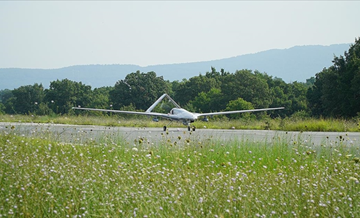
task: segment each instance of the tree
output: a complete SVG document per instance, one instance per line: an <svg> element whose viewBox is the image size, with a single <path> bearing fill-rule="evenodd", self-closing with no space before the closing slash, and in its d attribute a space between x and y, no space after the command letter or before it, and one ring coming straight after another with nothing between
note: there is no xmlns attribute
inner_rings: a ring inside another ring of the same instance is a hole
<svg viewBox="0 0 360 218"><path fill-rule="evenodd" d="M266 112L271 116L280 116L284 117L287 115L291 114L291 110L290 110L292 103L290 99L289 101L289 93L291 93L291 89L289 84L285 83L282 79L276 77L274 78L270 76L265 73L260 73L256 71L255 70L255 75L256 75L266 81L268 85L270 93L269 101L271 102L269 106L270 107L285 107L285 110L270 111Z"/></svg>
<svg viewBox="0 0 360 218"><path fill-rule="evenodd" d="M0 104L3 106L0 106L1 108L2 113L12 113L14 112L13 107L13 102L9 101L13 96L12 90L6 89L0 91Z"/></svg>
<svg viewBox="0 0 360 218"><path fill-rule="evenodd" d="M294 82L290 84L289 83L290 89L291 90L288 94L288 99L291 103L290 107L288 109L291 113L292 114L298 111L306 111L307 109L307 98L306 100L307 87L305 83Z"/></svg>
<svg viewBox="0 0 360 218"><path fill-rule="evenodd" d="M204 92L208 92L213 88L220 88L220 86L216 79L211 77L204 76L200 74L199 76L196 76L184 81L180 83L177 90L174 90L175 94L174 98L180 105L184 105L188 103L196 97L199 93Z"/></svg>
<svg viewBox="0 0 360 218"><path fill-rule="evenodd" d="M223 94L222 94L220 89L214 88L211 89L211 90L205 93L206 92L201 92L196 96L194 100L190 101L191 104L200 112L205 112L220 111L226 108L222 101L223 97Z"/></svg>
<svg viewBox="0 0 360 218"><path fill-rule="evenodd" d="M173 89L174 93L174 99L181 105L186 105L202 92L206 93L213 89L213 88L220 89L221 85L221 82L222 78L230 74L230 73L224 71L222 68L220 72L217 72L215 68L211 66L211 72L207 72L206 71L205 76L200 74L197 76L193 77L188 80L185 79L177 85L175 89Z"/></svg>
<svg viewBox="0 0 360 218"><path fill-rule="evenodd" d="M310 77L312 78L306 79L306 86L308 87L312 87L314 84L316 80L315 77Z"/></svg>
<svg viewBox="0 0 360 218"><path fill-rule="evenodd" d="M221 89L224 95L225 101L226 102L240 98L242 98L246 101L250 102L255 106L253 107L260 108L267 107L271 104L271 99L269 87L265 79L260 76L256 74L253 74L251 70L243 70L239 71L236 71L235 74L230 74L223 77L221 84Z"/></svg>
<svg viewBox="0 0 360 218"><path fill-rule="evenodd" d="M0 90L0 103L1 103L5 104L9 98L10 100L11 96L12 98L13 96L12 90L6 89L4 90Z"/></svg>
<svg viewBox="0 0 360 218"><path fill-rule="evenodd" d="M307 95L309 106L313 114L315 115L342 117L351 117L356 116L360 109L359 97L360 91L360 38L355 40L355 44L350 45L349 51L344 53L344 56L334 57L333 66L330 67L316 74L316 79L314 85L308 90Z"/></svg>
<svg viewBox="0 0 360 218"><path fill-rule="evenodd" d="M92 93L91 86L83 84L84 83L72 81L67 79L57 80L50 83L50 87L45 91L46 95L45 99L50 108L56 113L65 114L69 113L74 106L88 107L91 100L91 95Z"/></svg>
<svg viewBox="0 0 360 218"><path fill-rule="evenodd" d="M0 115L5 114L5 109L6 109L4 104L0 102Z"/></svg>
<svg viewBox="0 0 360 218"><path fill-rule="evenodd" d="M238 98L238 99L230 101L227 105L226 107L226 111L244 110L247 110L254 109L252 103L248 102L241 98ZM250 117L250 113L240 113L238 114L230 114L229 116L233 118L248 117Z"/></svg>
<svg viewBox="0 0 360 218"><path fill-rule="evenodd" d="M7 107L11 107L12 108L7 108L8 113L18 113L23 114L36 113L36 111L40 108L38 108L41 102L42 104L44 97L44 89L41 83L40 85L36 83L33 85L22 86L18 88L13 90L12 93L13 96L8 99L9 102L6 103Z"/></svg>
<svg viewBox="0 0 360 218"><path fill-rule="evenodd" d="M157 77L155 72L141 73L138 70L136 73L132 73L127 75L125 79L119 81L115 83L114 89L109 92L110 98L114 108L120 108L132 104L138 109L145 110L158 98L165 93L169 93L171 84L166 82L162 77Z"/></svg>
<svg viewBox="0 0 360 218"><path fill-rule="evenodd" d="M89 103L89 107L96 108L104 108L102 109L112 108L112 103L110 102L109 93L115 88L113 87L102 87L98 88L95 88L92 92L91 96L91 100Z"/></svg>

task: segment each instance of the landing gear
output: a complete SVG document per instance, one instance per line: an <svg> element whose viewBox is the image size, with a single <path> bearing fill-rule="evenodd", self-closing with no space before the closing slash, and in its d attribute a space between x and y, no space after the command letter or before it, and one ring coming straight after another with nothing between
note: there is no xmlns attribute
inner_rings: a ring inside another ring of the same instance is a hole
<svg viewBox="0 0 360 218"><path fill-rule="evenodd" d="M195 131L196 129L196 127L195 126L191 126L190 123L191 122L188 122L184 121L183 124L186 125L187 125L188 129L188 131ZM163 127L163 131L167 131L168 129L167 130L167 125L166 125L164 126ZM172 121L168 124L169 125Z"/></svg>
<svg viewBox="0 0 360 218"><path fill-rule="evenodd" d="M188 127L188 131L192 131L190 130L195 131L196 129L196 127L195 126L191 127L189 123Z"/></svg>
<svg viewBox="0 0 360 218"><path fill-rule="evenodd" d="M163 131L166 131L167 129L168 124L169 125L174 121L172 120L165 126L163 126Z"/></svg>

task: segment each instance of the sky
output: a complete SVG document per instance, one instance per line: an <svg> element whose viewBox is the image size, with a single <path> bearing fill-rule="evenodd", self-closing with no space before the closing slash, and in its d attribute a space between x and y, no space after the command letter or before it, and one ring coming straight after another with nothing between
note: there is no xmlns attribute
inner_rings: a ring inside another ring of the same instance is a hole
<svg viewBox="0 0 360 218"><path fill-rule="evenodd" d="M345 43L354 43L356 38L360 37L359 19L360 1L218 1L123 1L0 1L0 68L30 68L53 69L76 65L99 64L133 64L143 66L163 64L184 63L214 60L273 49L283 49L301 45L327 45Z"/></svg>

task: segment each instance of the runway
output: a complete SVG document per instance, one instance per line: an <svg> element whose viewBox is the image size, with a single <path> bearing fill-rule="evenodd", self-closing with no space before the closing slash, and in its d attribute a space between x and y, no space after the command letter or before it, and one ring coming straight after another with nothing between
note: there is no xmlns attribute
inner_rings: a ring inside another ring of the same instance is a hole
<svg viewBox="0 0 360 218"><path fill-rule="evenodd" d="M12 131L19 135L31 137L41 137L68 143L86 143L90 141L97 143L106 142L126 142L130 144L142 142L142 143L153 144L165 142L171 143L181 139L196 142L202 142L207 140L227 142L236 140L241 142L242 141L260 142L271 143L275 140L284 140L289 143L301 143L315 145L334 145L338 143L351 146L355 145L360 146L360 133L356 132L292 132L265 130L234 130L212 129L199 129L190 132L185 128L169 128L166 133L160 128L145 128L123 127L112 127L85 125L46 124L30 123L10 123L2 122L0 125L0 133L8 133Z"/></svg>

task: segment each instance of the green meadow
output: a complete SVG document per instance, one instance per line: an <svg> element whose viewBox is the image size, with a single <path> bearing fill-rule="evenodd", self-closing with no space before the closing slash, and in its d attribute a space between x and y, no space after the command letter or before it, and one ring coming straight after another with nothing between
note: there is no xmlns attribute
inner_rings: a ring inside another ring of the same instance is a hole
<svg viewBox="0 0 360 218"><path fill-rule="evenodd" d="M15 127L10 126L0 133L0 216L5 217L360 217L360 163L359 142L342 137L333 142L325 141L319 147L300 139L292 140L276 137L270 142L255 143L247 140L221 141L212 138L208 139L198 140L195 134L180 134L175 139L163 134L163 140L155 144L140 139L134 142L126 142L120 137L115 140L104 138L98 142L90 140L81 144L68 144L54 139L50 134L42 133L35 137L26 137L18 134Z"/></svg>

